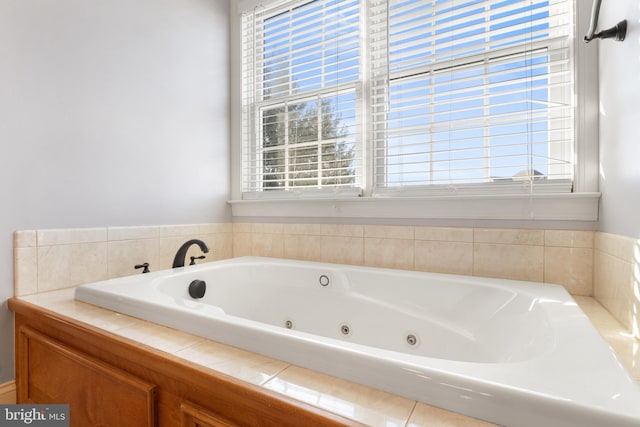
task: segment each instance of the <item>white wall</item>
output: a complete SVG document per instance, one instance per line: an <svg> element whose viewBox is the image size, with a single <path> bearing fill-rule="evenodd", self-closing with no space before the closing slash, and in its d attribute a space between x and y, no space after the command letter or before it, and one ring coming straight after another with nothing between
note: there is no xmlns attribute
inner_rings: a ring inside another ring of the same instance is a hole
<svg viewBox="0 0 640 427"><path fill-rule="evenodd" d="M640 239L640 0L614 1L603 1L600 17L600 29L608 28L624 18L628 20L627 38L623 43L610 40L598 41L599 45L600 149L600 189L602 193L600 212L600 230L606 232Z"/></svg>
<svg viewBox="0 0 640 427"><path fill-rule="evenodd" d="M12 232L21 229L226 222L231 218L225 201L229 198L229 98L228 94L229 66L229 1L223 0L0 0L0 253L0 302L13 295ZM0 309L0 383L13 379L13 349L12 316L3 305Z"/></svg>

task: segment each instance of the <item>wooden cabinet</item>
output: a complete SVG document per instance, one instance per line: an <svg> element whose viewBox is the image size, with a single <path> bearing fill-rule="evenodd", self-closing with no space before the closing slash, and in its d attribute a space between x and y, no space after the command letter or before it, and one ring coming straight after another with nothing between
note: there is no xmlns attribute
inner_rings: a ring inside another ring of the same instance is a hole
<svg viewBox="0 0 640 427"><path fill-rule="evenodd" d="M131 376L125 372L100 362L93 358L71 349L27 327L22 327L18 341L21 352L26 358L26 362L20 366L18 391L19 402L40 403L65 403L70 404L71 426L131 426L150 427L155 425L155 386Z"/></svg>
<svg viewBox="0 0 640 427"><path fill-rule="evenodd" d="M138 344L134 342L14 298L9 301L9 308L15 312L16 344L16 378L18 403L69 403L71 426L137 427L146 426L170 427L291 426L356 426L361 424L226 375L195 365L171 355Z"/></svg>
<svg viewBox="0 0 640 427"><path fill-rule="evenodd" d="M181 406L182 420L181 427L233 427L236 425L224 420L204 409L188 403L183 403Z"/></svg>

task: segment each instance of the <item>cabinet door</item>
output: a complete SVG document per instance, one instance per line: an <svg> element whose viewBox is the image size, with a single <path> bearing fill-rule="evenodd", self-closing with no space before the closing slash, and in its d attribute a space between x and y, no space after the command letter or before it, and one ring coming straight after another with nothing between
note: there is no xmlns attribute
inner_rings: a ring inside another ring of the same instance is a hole
<svg viewBox="0 0 640 427"><path fill-rule="evenodd" d="M181 406L182 422L181 427L237 427L237 425L230 423L206 410L190 403L183 403Z"/></svg>
<svg viewBox="0 0 640 427"><path fill-rule="evenodd" d="M17 370L19 385L19 403L65 403L70 405L70 425L80 427L93 426L134 427L155 425L156 387L115 368L68 347L26 326L19 330L17 355Z"/></svg>

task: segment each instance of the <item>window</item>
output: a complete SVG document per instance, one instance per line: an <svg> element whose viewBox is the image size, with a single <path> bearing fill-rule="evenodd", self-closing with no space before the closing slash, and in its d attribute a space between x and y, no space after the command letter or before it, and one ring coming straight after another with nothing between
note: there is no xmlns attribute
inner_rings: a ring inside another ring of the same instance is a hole
<svg viewBox="0 0 640 427"><path fill-rule="evenodd" d="M563 182L564 191L569 191L572 177L573 126L572 77L569 56L569 5L567 1L468 0L445 1L388 0L378 14L388 25L380 27L371 48L382 53L372 61L374 77L373 120L373 143L375 151L375 184L377 189L416 186L455 188L470 188L479 183L524 183L528 185L545 181Z"/></svg>
<svg viewBox="0 0 640 427"><path fill-rule="evenodd" d="M360 108L361 60L360 24L361 8L358 0L316 0L309 2L293 2L272 9L258 10L245 20L245 30L253 29L253 39L245 41L244 76L253 78L252 88L245 91L245 126L253 131L246 134L243 169L245 192L294 191L309 189L322 189L361 188L362 139L359 121Z"/></svg>
<svg viewBox="0 0 640 427"><path fill-rule="evenodd" d="M576 134L586 134L575 122L576 94L574 0L307 0L271 2L242 12L242 102L241 199L360 196L359 200L404 197L557 194L570 194L574 188L574 176L586 174L575 161L584 157L576 151Z"/></svg>

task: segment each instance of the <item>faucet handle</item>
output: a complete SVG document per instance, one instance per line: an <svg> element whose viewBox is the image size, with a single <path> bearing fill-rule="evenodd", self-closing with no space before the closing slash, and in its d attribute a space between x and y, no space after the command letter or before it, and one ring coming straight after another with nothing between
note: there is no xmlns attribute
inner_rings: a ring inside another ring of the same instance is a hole
<svg viewBox="0 0 640 427"><path fill-rule="evenodd" d="M203 255L197 257L193 256L190 256L190 261L189 265L193 265L197 264L195 262L196 258L197 260L201 260L207 258Z"/></svg>
<svg viewBox="0 0 640 427"><path fill-rule="evenodd" d="M142 264L135 265L134 268L137 269L143 268L142 274L151 272L150 271L149 268L149 264L150 263L146 262Z"/></svg>

